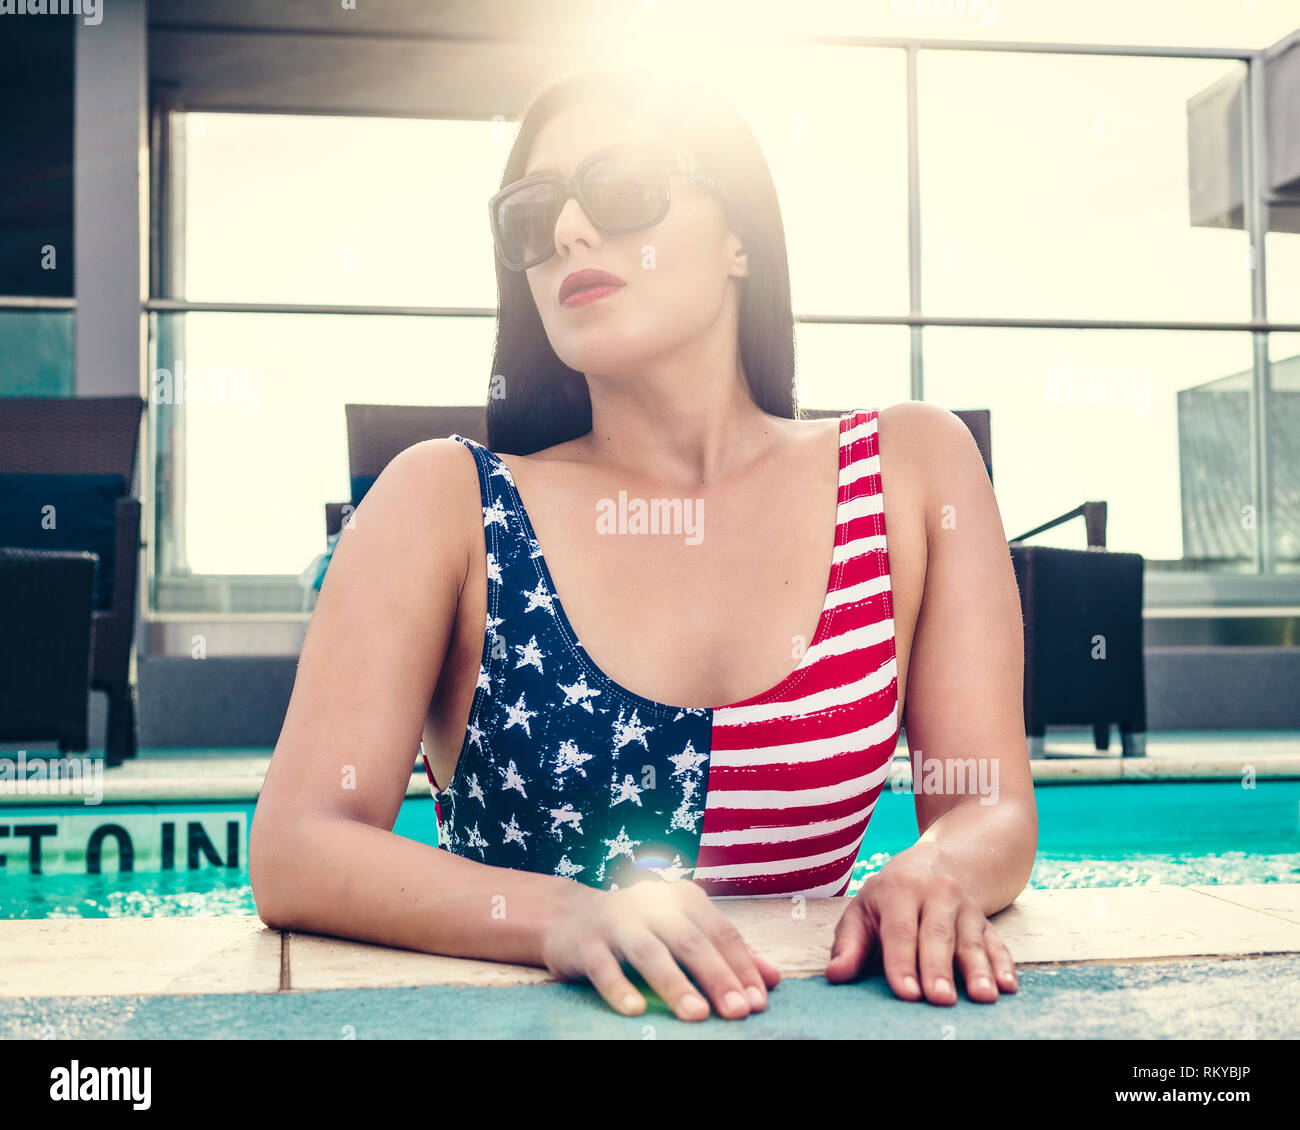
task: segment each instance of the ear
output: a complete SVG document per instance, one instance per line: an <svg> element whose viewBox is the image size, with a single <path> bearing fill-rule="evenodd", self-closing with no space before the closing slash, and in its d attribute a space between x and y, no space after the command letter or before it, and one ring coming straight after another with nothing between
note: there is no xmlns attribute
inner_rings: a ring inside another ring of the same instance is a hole
<svg viewBox="0 0 1300 1130"><path fill-rule="evenodd" d="M728 273L734 277L749 277L748 257L738 237L729 232L727 239L726 252L726 262Z"/></svg>

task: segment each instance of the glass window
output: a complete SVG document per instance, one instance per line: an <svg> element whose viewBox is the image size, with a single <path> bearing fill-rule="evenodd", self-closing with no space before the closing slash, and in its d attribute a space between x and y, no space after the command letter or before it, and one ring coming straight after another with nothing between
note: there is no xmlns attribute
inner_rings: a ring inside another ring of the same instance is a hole
<svg viewBox="0 0 1300 1130"><path fill-rule="evenodd" d="M1265 240L1265 269L1267 292L1267 315L1272 322L1300 323L1300 232L1270 231ZM1285 222L1300 230L1300 207L1287 210ZM1274 216L1279 217L1281 213L1274 209Z"/></svg>
<svg viewBox="0 0 1300 1130"><path fill-rule="evenodd" d="M908 306L905 54L897 49L787 48L776 50L755 49L733 60L710 60L705 72L750 126L770 167L780 203L790 263L792 299L796 314L903 314Z"/></svg>
<svg viewBox="0 0 1300 1130"><path fill-rule="evenodd" d="M1042 0L890 0L867 4L860 0L801 0L798 9L800 25L810 34L824 34L1028 42L1197 46L1212 48L1265 48L1296 28L1295 0L1116 0L1091 0L1086 4L1047 3ZM770 8L777 0L767 0L756 6L752 0L728 0L729 16L756 20L757 9Z"/></svg>
<svg viewBox="0 0 1300 1130"><path fill-rule="evenodd" d="M1300 573L1300 334L1277 333L1269 336L1271 377L1268 395L1266 464L1271 506L1269 515L1274 571L1282 573Z"/></svg>
<svg viewBox="0 0 1300 1130"><path fill-rule="evenodd" d="M1188 100L1244 64L1196 60L923 51L919 59L919 114L923 308L930 315L1042 318L1047 317L1225 321L1250 319L1250 264L1247 233L1239 229L1193 225L1189 203Z"/></svg>
<svg viewBox="0 0 1300 1130"><path fill-rule="evenodd" d="M154 315L150 392L151 434L156 436L157 527L155 567L161 580L207 575L251 580L278 576L292 583L276 586L272 607L297 610L300 596L294 579L326 545L324 503L350 500L345 403L479 404L485 403L495 323L493 319L207 313ZM223 611L267 610L267 595L246 585L222 607ZM159 609L168 610L164 586L159 589Z"/></svg>
<svg viewBox="0 0 1300 1130"><path fill-rule="evenodd" d="M72 396L75 390L74 369L74 312L59 310L0 310L0 395L17 396Z"/></svg>
<svg viewBox="0 0 1300 1130"><path fill-rule="evenodd" d="M183 171L183 251L175 259L184 266L181 297L194 301L432 306L492 306L496 299L493 251L486 201L497 188L515 128L505 123L305 115L188 113L173 115L174 159Z"/></svg>
<svg viewBox="0 0 1300 1130"><path fill-rule="evenodd" d="M1256 530L1249 508L1254 505L1250 438L1251 336L1246 333L966 329L929 327L924 336L926 398L951 409L988 408L991 412L994 485L1007 536L1013 538L1091 499L1108 502L1107 546L1113 550L1143 553L1150 569L1254 572ZM1082 548L1086 543L1081 519L1036 536L1034 543Z"/></svg>
<svg viewBox="0 0 1300 1130"><path fill-rule="evenodd" d="M802 408L826 410L879 409L910 398L910 362L909 329L904 326L887 326L813 323L796 325L796 347L797 401Z"/></svg>

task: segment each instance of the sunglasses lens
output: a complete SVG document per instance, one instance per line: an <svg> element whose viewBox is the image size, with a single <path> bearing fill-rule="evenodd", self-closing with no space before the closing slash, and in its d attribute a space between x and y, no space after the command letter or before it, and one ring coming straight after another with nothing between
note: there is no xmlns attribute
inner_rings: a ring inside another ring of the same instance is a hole
<svg viewBox="0 0 1300 1130"><path fill-rule="evenodd" d="M496 209L496 223L503 253L511 265L519 266L549 251L553 245L554 227L559 214L558 195L553 186L543 184L522 187L499 202Z"/></svg>
<svg viewBox="0 0 1300 1130"><path fill-rule="evenodd" d="M645 228L661 220L667 209L667 181L662 157L652 151L635 150L611 155L589 166L582 177L580 188L593 220L608 232L613 234ZM540 183L520 187L497 202L494 220L502 254L512 268L518 269L548 255L554 249L554 230L564 201L553 184Z"/></svg>
<svg viewBox="0 0 1300 1130"><path fill-rule="evenodd" d="M612 156L591 166L583 179L582 190L596 221L613 232L632 230L650 225L661 216L666 204L666 180L661 159L652 153L634 152Z"/></svg>

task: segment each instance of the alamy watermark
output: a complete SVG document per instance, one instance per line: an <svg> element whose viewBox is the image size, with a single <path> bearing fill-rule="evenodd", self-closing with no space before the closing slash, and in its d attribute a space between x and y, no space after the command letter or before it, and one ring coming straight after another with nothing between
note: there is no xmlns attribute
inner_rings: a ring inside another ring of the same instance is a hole
<svg viewBox="0 0 1300 1130"><path fill-rule="evenodd" d="M153 371L150 395L153 403L174 405L189 404L215 404L239 406L245 415L253 415L260 408L260 370L256 368L206 368L192 367L187 370L183 359L176 359L175 372L161 367Z"/></svg>
<svg viewBox="0 0 1300 1130"><path fill-rule="evenodd" d="M627 490L619 490L618 499L604 498L596 501L597 517L596 527L598 533L666 534L685 535L685 544L699 545L703 537L703 499L657 498L648 499L636 498L629 499Z"/></svg>
<svg viewBox="0 0 1300 1130"><path fill-rule="evenodd" d="M0 16L9 15L32 15L81 16L87 26L98 26L102 21L103 16L101 0L0 0Z"/></svg>
<svg viewBox="0 0 1300 1130"><path fill-rule="evenodd" d="M959 758L926 758L919 748L912 751L910 757L912 768L910 791L901 777L895 777L891 787L895 793L909 792L919 795L979 796L981 805L997 804L1000 763L998 759L983 757Z"/></svg>
<svg viewBox="0 0 1300 1130"><path fill-rule="evenodd" d="M86 805L98 805L102 803L104 762L98 758L56 756L27 758L25 750L18 750L16 759L8 756L0 757L0 796L81 796Z"/></svg>

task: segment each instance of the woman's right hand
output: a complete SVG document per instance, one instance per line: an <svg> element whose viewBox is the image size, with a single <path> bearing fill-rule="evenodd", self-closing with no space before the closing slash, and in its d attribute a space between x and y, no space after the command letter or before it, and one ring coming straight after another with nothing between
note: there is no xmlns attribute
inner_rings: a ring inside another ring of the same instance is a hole
<svg viewBox="0 0 1300 1130"><path fill-rule="evenodd" d="M710 1008L686 974L688 970L722 1018L740 1019L767 1007L767 992L781 980L778 970L750 949L736 928L698 884L687 880L668 882L644 881L614 892L588 887L543 932L543 957L546 968L559 980L588 980L612 1008L625 1015L638 1015L646 1009L646 1000L621 970L623 960L633 966L682 1021L702 1020L710 1015Z"/></svg>

